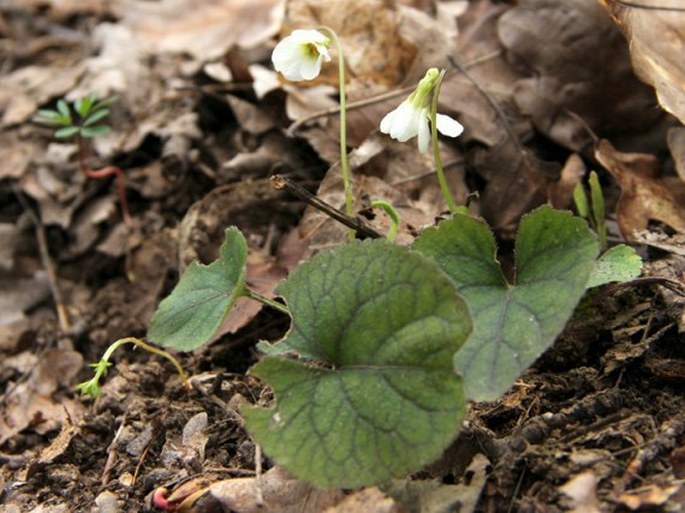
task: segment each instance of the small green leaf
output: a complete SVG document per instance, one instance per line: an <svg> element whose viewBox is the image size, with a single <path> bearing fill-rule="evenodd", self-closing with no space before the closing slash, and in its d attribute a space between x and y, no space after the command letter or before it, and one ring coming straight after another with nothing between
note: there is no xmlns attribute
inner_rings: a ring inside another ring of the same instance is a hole
<svg viewBox="0 0 685 513"><path fill-rule="evenodd" d="M45 109L42 109L37 112L36 121L43 124L52 125L57 125L68 126L72 124L72 120L70 116L65 117L57 111Z"/></svg>
<svg viewBox="0 0 685 513"><path fill-rule="evenodd" d="M77 112L81 118L85 118L89 113L95 99L94 95L90 95L86 97L79 99L74 102L74 107Z"/></svg>
<svg viewBox="0 0 685 513"><path fill-rule="evenodd" d="M244 292L247 255L247 245L243 236L237 228L233 227L226 230L225 240L220 249L220 257L209 265L204 265L194 262L186 269L179 282L170 295L161 302L151 321L147 336L149 340L160 345L184 351L191 351L210 341L236 300Z"/></svg>
<svg viewBox="0 0 685 513"><path fill-rule="evenodd" d="M642 268L642 261L639 255L638 256L633 248L622 244L612 247L607 251L597 260L594 268L586 286L588 288L594 287L612 282L623 282L628 281L637 277L641 274Z"/></svg>
<svg viewBox="0 0 685 513"><path fill-rule="evenodd" d="M485 223L464 215L458 215L434 228L427 229L415 241L414 248L435 260L450 277L469 305L474 323L474 331L464 346L454 356L455 369L462 375L468 398L478 400L493 400L501 396L553 341L563 328L583 294L598 251L596 238L585 221L566 212L543 207L522 218L515 248L517 281L515 285L508 284L495 258L496 246L494 237Z"/></svg>
<svg viewBox="0 0 685 513"><path fill-rule="evenodd" d="M590 193L592 204L592 216L596 232L599 238L600 245L600 249L603 250L606 248L606 225L604 200L601 187L597 173L592 171L589 178Z"/></svg>
<svg viewBox="0 0 685 513"><path fill-rule="evenodd" d="M95 111L91 114L83 121L82 126L86 127L90 126L104 118L110 113L109 109L105 108Z"/></svg>
<svg viewBox="0 0 685 513"><path fill-rule="evenodd" d="M68 127L61 128L55 131L54 136L59 139L63 139L71 137L79 133L80 129L78 126L66 126Z"/></svg>
<svg viewBox="0 0 685 513"><path fill-rule="evenodd" d="M56 105L58 110L60 114L66 118L72 119L71 118L71 113L68 105L66 101L62 99L58 100Z"/></svg>
<svg viewBox="0 0 685 513"><path fill-rule="evenodd" d="M407 248L394 245L384 240L352 243L319 255L296 270L279 288L293 316L291 331L275 347L284 346L319 362L315 365L271 356L266 357L250 371L271 385L275 393L276 405L269 409L246 407L242 409L249 430L268 455L296 476L322 487L355 487L385 482L393 477L405 475L436 459L456 436L465 412L462 384L452 369L452 355L461 345L471 329L468 309L449 280L434 262Z"/></svg>
<svg viewBox="0 0 685 513"><path fill-rule="evenodd" d="M111 130L110 126L104 125L100 125L96 126L92 126L84 127L80 129L82 136L86 138L93 138L99 136L108 134Z"/></svg>
<svg viewBox="0 0 685 513"><path fill-rule="evenodd" d="M113 96L104 99L94 104L91 109L91 113L97 111L114 103L118 100L118 96Z"/></svg>
<svg viewBox="0 0 685 513"><path fill-rule="evenodd" d="M575 206L579 216L586 219L590 219L590 209L587 194L584 187L582 183L579 182L575 187L573 191L573 198Z"/></svg>

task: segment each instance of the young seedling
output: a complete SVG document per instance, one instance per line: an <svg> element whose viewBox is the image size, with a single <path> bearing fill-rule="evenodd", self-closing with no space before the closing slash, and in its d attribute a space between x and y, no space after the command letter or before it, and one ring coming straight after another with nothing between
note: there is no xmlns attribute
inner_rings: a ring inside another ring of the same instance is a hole
<svg viewBox="0 0 685 513"><path fill-rule="evenodd" d="M91 380L78 384L77 388L84 395L88 395L92 397L96 397L101 394L100 381L107 373L112 364L109 360L114 352L121 346L127 344L132 344L154 354L164 357L172 363L177 371L186 389L190 391L190 385L182 368L177 360L169 353L161 349L146 343L134 337L127 337L116 341L109 346L103 355L99 362L89 365L96 370Z"/></svg>
<svg viewBox="0 0 685 513"><path fill-rule="evenodd" d="M87 177L95 179L104 178L112 175L116 176L118 190L124 222L130 224L131 218L128 206L125 187L125 177L123 172L118 166L108 166L95 170L91 169L87 163L89 151L86 139L91 139L109 133L110 128L107 124L97 124L108 116L110 111L108 107L118 98L112 97L97 101L95 95L91 95L84 98L77 100L70 106L63 98L57 101L56 110L46 109L39 110L36 121L43 124L55 127L54 137L58 139L68 139L75 136L78 149L78 162L80 171Z"/></svg>
<svg viewBox="0 0 685 513"><path fill-rule="evenodd" d="M590 226L594 230L598 237L602 254L597 261L586 287L591 288L611 282L624 282L638 277L642 270L642 260L636 253L634 249L624 244L620 244L607 249L607 229L605 215L605 206L602 189L597 173L592 170L588 180L590 192L589 196L581 183L577 184L573 192L573 199L579 216L587 220Z"/></svg>

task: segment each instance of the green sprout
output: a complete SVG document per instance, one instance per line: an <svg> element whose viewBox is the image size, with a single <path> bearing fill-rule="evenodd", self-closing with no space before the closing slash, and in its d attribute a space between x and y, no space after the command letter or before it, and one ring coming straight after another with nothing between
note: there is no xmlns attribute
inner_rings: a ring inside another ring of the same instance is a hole
<svg viewBox="0 0 685 513"><path fill-rule="evenodd" d="M95 371L93 378L85 382L78 384L76 388L84 395L95 397L99 396L101 392L100 385L100 381L107 373L112 364L109 360L114 352L121 346L128 343L135 345L149 352L163 357L170 361L174 366L187 390L190 390L190 386L186 376L179 362L169 353L157 347L148 344L134 337L127 337L116 341L109 346L98 363L89 364Z"/></svg>
<svg viewBox="0 0 685 513"><path fill-rule="evenodd" d="M394 242L398 232L398 228L400 223L400 218L398 213L395 209L391 204L384 200L376 200L371 202L371 207L379 208L383 210L389 218L391 222L391 226L388 230L387 238L389 242Z"/></svg>
<svg viewBox="0 0 685 513"><path fill-rule="evenodd" d="M589 200L585 189L581 183L577 184L573 192L573 197L576 208L580 217L585 218L598 236L600 243L600 248L603 252L607 247L607 232L605 216L605 207L602 189L596 172L592 171L589 176L590 200Z"/></svg>
<svg viewBox="0 0 685 513"><path fill-rule="evenodd" d="M67 139L75 136L77 142L79 167L82 173L89 178L99 179L112 175L116 176L118 184L118 192L124 221L128 224L132 223L128 206L125 188L125 177L123 172L119 167L109 166L96 170L90 169L87 163L88 153L84 139L90 139L107 134L112 130L107 124L98 124L111 113L108 106L116 101L117 97L111 97L98 101L95 95L90 95L84 98L76 100L70 105L63 98L57 101L55 110L49 109L39 109L35 121L41 124L55 128L54 136L58 139Z"/></svg>

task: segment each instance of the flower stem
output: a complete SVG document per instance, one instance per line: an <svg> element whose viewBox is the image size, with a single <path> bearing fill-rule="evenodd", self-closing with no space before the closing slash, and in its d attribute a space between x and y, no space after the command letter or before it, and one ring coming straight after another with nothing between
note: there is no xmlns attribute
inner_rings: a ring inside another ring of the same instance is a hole
<svg viewBox="0 0 685 513"><path fill-rule="evenodd" d="M288 315L290 315L290 312L286 305L279 303L260 294L250 289L245 288L243 295L250 298L260 302L265 305Z"/></svg>
<svg viewBox="0 0 685 513"><path fill-rule="evenodd" d="M329 27L322 27L322 30L326 31L335 45L338 57L338 70L339 92L340 114L340 165L344 188L345 198L346 214L353 218L355 213L349 166L347 157L346 126L346 102L345 79L345 65L342 45L335 31ZM349 237L352 241L355 237L355 230L349 229Z"/></svg>
<svg viewBox="0 0 685 513"><path fill-rule="evenodd" d="M456 204L450 191L445 176L440 153L437 128L437 112L438 100L441 84L446 72L443 68L440 73L434 85L430 112L431 122L431 134L434 157L440 188L450 212L454 214L461 210Z"/></svg>

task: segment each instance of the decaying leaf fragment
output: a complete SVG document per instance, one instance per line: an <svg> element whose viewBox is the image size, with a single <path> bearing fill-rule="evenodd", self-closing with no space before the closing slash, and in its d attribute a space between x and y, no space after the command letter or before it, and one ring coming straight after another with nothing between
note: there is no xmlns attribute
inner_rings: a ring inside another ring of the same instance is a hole
<svg viewBox="0 0 685 513"><path fill-rule="evenodd" d="M634 76L624 38L595 0L523 0L499 17L498 34L511 62L526 70L528 76L516 81L513 88L514 99L521 111L529 115L536 128L558 143L572 150L578 151L591 143L589 133L577 115L595 131L602 133L641 134L664 115L655 105L654 93Z"/></svg>
<svg viewBox="0 0 685 513"><path fill-rule="evenodd" d="M629 44L633 67L638 76L655 88L659 102L663 108L677 117L681 122L685 124L685 91L683 87L685 76L685 12L672 9L684 7L681 0L660 0L658 9L644 9L620 4L613 0L601 0L601 2L624 34Z"/></svg>
<svg viewBox="0 0 685 513"><path fill-rule="evenodd" d="M673 179L660 178L660 164L657 158L651 155L640 153L627 153L618 151L606 140L599 140L595 145L595 157L612 175L621 188L621 194L616 209L616 217L623 236L630 241L635 239L635 232L645 230L650 220L660 221L680 232L685 232L685 209L681 200L685 195L685 182Z"/></svg>

